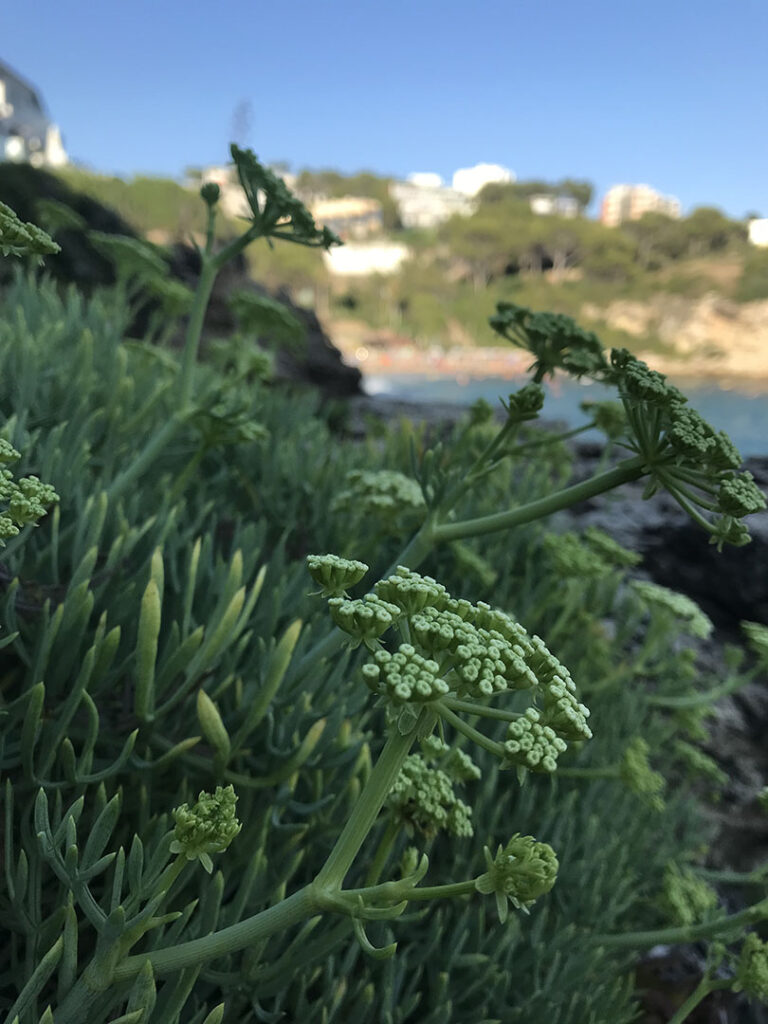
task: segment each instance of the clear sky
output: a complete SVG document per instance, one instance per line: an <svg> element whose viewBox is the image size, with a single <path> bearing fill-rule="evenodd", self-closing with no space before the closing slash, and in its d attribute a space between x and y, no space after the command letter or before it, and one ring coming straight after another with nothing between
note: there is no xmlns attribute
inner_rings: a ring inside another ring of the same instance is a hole
<svg viewBox="0 0 768 1024"><path fill-rule="evenodd" d="M180 178L186 167L225 162L229 140L251 146L262 160L285 160L293 169L332 167L347 173L363 169L401 177L413 171L436 171L449 181L454 169L480 162L502 163L522 178L584 177L594 182L599 196L615 182L643 182L681 199L685 210L701 204L716 205L737 218L751 210L768 215L768 0L475 0L387 0L270 0L151 0L6 0L0 18L0 57L39 88L72 158L102 173L146 173Z"/></svg>

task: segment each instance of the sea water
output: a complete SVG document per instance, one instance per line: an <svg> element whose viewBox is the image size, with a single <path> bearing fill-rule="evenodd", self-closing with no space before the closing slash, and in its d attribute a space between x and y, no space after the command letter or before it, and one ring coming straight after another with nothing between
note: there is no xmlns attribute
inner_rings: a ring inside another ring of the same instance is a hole
<svg viewBox="0 0 768 1024"><path fill-rule="evenodd" d="M768 394L731 388L724 384L690 382L674 379L674 383L679 386L690 402L714 428L727 432L743 456L768 455ZM480 397L494 405L524 383L526 379L484 378L465 378L460 381L454 377L408 374L366 375L363 383L368 394L382 394L416 403L435 402L470 405ZM542 417L549 420L560 420L571 428L585 422L586 417L579 407L583 400L617 399L615 390L596 383L557 377L544 383L547 395ZM579 436L584 440L600 440L602 435L593 430Z"/></svg>

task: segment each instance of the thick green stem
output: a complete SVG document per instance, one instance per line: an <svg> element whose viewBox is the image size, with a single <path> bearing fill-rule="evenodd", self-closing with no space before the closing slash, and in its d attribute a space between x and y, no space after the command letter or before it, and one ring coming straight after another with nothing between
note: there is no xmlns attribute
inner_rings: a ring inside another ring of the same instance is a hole
<svg viewBox="0 0 768 1024"><path fill-rule="evenodd" d="M684 1024L690 1014L708 995L717 990L729 988L732 983L732 979L722 979L716 982L706 973L697 987L669 1020L667 1024Z"/></svg>
<svg viewBox="0 0 768 1024"><path fill-rule="evenodd" d="M195 294L193 305L189 316L182 358L179 403L180 409L186 409L191 402L195 367L205 314L220 264L203 256L202 267Z"/></svg>
<svg viewBox="0 0 768 1024"><path fill-rule="evenodd" d="M597 945L609 948L619 948L650 947L660 944L670 944L691 942L701 938L709 938L753 924L758 921L768 918L768 899L765 899L735 914L712 921L692 925L647 931L597 935L592 937L592 941Z"/></svg>
<svg viewBox="0 0 768 1024"><path fill-rule="evenodd" d="M478 702L466 701L451 696L441 697L441 704L457 712L510 722L515 721L524 716L522 712L514 712L487 706Z"/></svg>
<svg viewBox="0 0 768 1024"><path fill-rule="evenodd" d="M435 543L481 535L521 525L549 515L641 477L647 472L647 461L644 456L635 456L625 460L610 470L548 496L514 509L469 520L438 525L433 528L432 534Z"/></svg>
<svg viewBox="0 0 768 1024"><path fill-rule="evenodd" d="M240 950L264 939L277 932L283 931L318 912L320 908L313 886L306 886L277 904L243 921L203 937L169 948L129 957L116 967L112 977L115 982L126 980L135 976L147 960L151 962L154 973L160 975L174 972L187 967L198 965Z"/></svg>
<svg viewBox="0 0 768 1024"><path fill-rule="evenodd" d="M342 832L315 881L316 887L328 890L336 890L341 888L345 877L353 861L374 823L399 773L417 735L417 726L406 735L402 735L395 729L391 732L356 804Z"/></svg>

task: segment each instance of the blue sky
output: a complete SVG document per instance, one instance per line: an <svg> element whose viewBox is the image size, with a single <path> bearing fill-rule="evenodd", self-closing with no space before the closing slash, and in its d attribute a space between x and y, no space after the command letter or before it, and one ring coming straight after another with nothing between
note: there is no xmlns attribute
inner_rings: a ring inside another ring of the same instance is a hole
<svg viewBox="0 0 768 1024"><path fill-rule="evenodd" d="M39 0L4 5L0 38L0 57L38 86L72 157L103 173L181 176L185 167L225 161L230 140L251 146L262 160L285 160L293 167L333 167L345 172L367 169L402 177L412 171L436 171L448 180L456 168L482 162L502 163L523 178L586 177L600 194L617 182L644 182L681 199L685 210L700 204L717 205L736 218L754 210L768 217L768 59L768 2L764 0L477 0L474 5L452 1L294 0L290 3L231 0L209 3L174 0ZM245 102L252 110L250 131L233 133L234 110Z"/></svg>

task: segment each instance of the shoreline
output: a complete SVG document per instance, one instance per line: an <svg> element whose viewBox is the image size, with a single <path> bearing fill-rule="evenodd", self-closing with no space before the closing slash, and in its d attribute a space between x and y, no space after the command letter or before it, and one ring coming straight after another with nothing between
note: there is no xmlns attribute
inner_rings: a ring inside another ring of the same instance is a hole
<svg viewBox="0 0 768 1024"><path fill-rule="evenodd" d="M363 376L424 376L436 379L454 377L462 384L463 380L488 378L517 379L527 377L531 356L521 349L496 347L431 346L424 348L406 342L380 347L358 342L351 344L340 339L334 342L343 356L344 362L360 370ZM740 365L727 358L677 358L640 350L635 354L652 368L669 376L672 381L717 385L726 390L740 390L757 395L768 394L768 359L764 366Z"/></svg>

